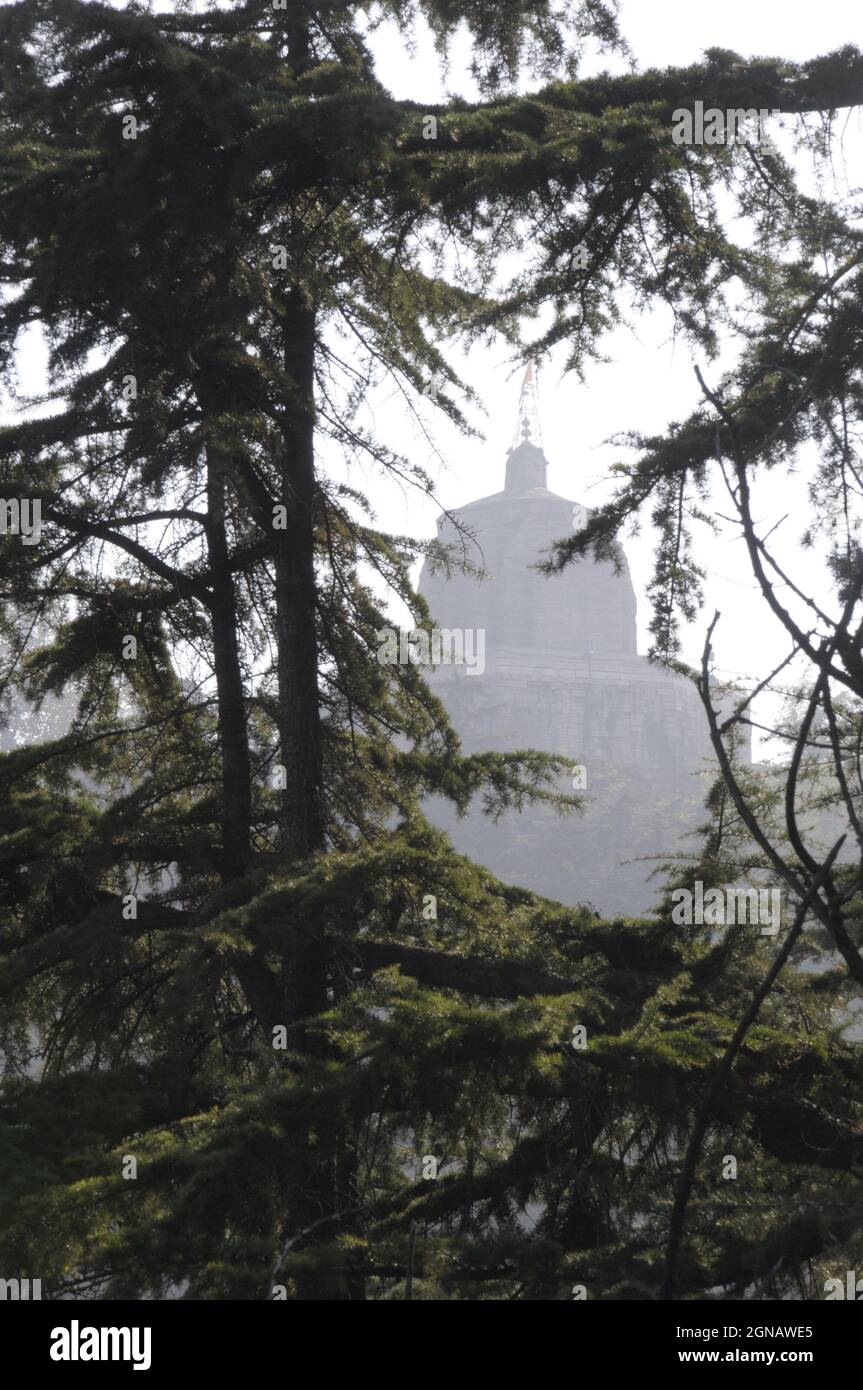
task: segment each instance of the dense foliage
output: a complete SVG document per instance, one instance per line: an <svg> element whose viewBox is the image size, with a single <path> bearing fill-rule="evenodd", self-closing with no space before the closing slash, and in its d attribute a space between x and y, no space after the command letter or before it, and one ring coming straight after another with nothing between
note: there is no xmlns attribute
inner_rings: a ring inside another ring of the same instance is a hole
<svg viewBox="0 0 863 1390"><path fill-rule="evenodd" d="M409 584L412 561L432 545L381 532L365 499L321 466L324 445L429 488L421 468L357 421L368 384L386 374L413 400L437 379L436 407L465 425L447 344L520 336L543 313L529 356L563 342L577 371L630 303L671 302L681 331L709 355L742 284L762 312L741 388L746 448L769 463L807 427L790 383L819 369L808 399L859 404L859 235L842 213L803 197L779 152L673 144L670 113L689 101L823 113L863 96L863 57L849 49L801 67L716 51L690 70L579 78L579 47L620 43L607 4L379 3L372 17L409 27L421 13L445 47L459 23L471 32L482 99L428 109L391 97L373 68L364 11L342 0L153 13L72 0L26 0L0 10L0 269L6 289L0 363L10 393L24 333L40 324L51 346L49 410L28 411L0 431L2 493L41 501L41 544L0 537L4 694L16 716L59 697L65 719L0 758L0 1026L6 1070L0 1106L2 1269L44 1279L53 1295L218 1298L501 1298L658 1297L681 1150L711 1074L773 949L753 931L683 932L669 920L609 923L501 885L453 852L421 815L430 791L489 811L558 797L563 762L528 752L467 756L416 668L379 665L374 635L387 618L369 578L377 573L424 624L432 620ZM690 1198L679 1291L810 1295L832 1263L853 1269L860 1222L860 1049L841 1037L828 980L792 973L769 995L715 1109ZM656 591L659 646L672 653L674 614L695 604L698 576L684 564L681 494L710 457L716 422L706 413L646 448L617 504L599 515L585 542L607 549L625 517L652 498L664 533ZM727 196L759 229L754 250L733 242L717 209ZM815 267L826 247L856 281ZM829 283L829 320L803 313ZM504 276L510 250L527 246L515 276ZM723 1180L724 1156L737 1156L737 1180ZM522 95L518 75L546 84ZM858 561L836 561L841 584Z"/></svg>

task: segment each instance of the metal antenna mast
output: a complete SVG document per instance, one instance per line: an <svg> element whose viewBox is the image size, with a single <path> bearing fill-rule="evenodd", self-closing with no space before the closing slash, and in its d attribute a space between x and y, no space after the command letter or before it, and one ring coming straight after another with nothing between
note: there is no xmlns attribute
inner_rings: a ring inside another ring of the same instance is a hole
<svg viewBox="0 0 863 1390"><path fill-rule="evenodd" d="M521 386L515 435L512 447L516 448L522 443L531 443L542 448L542 440L534 366L530 362L526 369Z"/></svg>

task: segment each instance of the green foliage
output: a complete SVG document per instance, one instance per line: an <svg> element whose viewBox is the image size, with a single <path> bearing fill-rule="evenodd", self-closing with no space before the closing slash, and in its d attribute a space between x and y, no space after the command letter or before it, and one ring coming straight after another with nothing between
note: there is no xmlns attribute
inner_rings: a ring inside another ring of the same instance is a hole
<svg viewBox="0 0 863 1390"><path fill-rule="evenodd" d="M758 289L777 334L817 283L810 264L742 250L724 233L715 206L721 189L779 238L803 237L811 254L827 215L798 196L778 156L755 188L740 151L681 150L668 139L670 112L688 93L762 105L780 88L804 110L859 81L859 56L850 51L804 69L713 52L697 70L578 79L578 46L618 43L610 5L383 3L372 18L426 16L443 48L462 23L471 34L483 101L439 108L439 140L424 140L420 107L392 99L374 73L356 5L293 6L283 22L264 0L196 14L55 0L25 0L0 11L0 267L7 288L0 362L11 393L22 333L42 323L50 346L51 408L0 430L0 483L42 502L43 545L0 544L4 691L28 720L59 696L63 718L2 755L0 1041L6 1069L0 1105L0 1251L4 1270L42 1278L51 1295L264 1299L282 1282L292 1298L403 1298L409 1272L418 1298L565 1298L576 1281L601 1298L656 1297L673 1182L694 1112L745 1000L764 975L766 948L756 935L731 931L721 943L657 920L607 922L495 882L426 825L421 804L431 793L496 814L536 802L573 809L554 789L564 763L527 750L467 757L418 670L378 664L375 633L389 621L370 573L425 626L434 619L410 585L410 566L428 546L379 530L362 495L315 469L305 494L299 459L307 436L431 491L423 469L357 424L358 403L385 372L411 399L439 374L438 408L462 427L469 391L448 365L446 346L498 334L521 352L521 320L553 310L532 353L566 340L573 369L592 358L623 300L672 302L682 331L711 352L732 276ZM859 1050L838 1035L820 982L796 976L761 1012L711 1130L694 1193L685 1292L793 1289L805 1265L852 1247L859 1146ZM698 574L676 531L685 476L698 487L713 437L701 416L646 449L618 501L591 524L585 544L611 547L620 523L651 496L664 537L659 557L660 645L673 646L674 615L697 602ZM769 334L754 344L747 435L769 455L788 387L773 370ZM844 293L824 369L825 389L860 337L856 309ZM321 827L299 850L285 829L321 804ZM308 743L320 742L319 764L290 738L313 690ZM499 266L528 233L533 255L502 285ZM546 84L526 97L514 92L524 61ZM725 1152L740 1158L734 1193L716 1177ZM275 504L292 512L287 543L272 526ZM290 566L307 546L306 591ZM801 338L786 365L822 348ZM848 1218L815 1222L817 1203Z"/></svg>

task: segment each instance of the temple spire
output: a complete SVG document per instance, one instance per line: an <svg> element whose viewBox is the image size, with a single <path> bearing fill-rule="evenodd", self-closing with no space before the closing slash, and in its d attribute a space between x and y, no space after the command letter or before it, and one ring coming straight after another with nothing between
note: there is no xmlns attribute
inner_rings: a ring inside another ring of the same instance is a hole
<svg viewBox="0 0 863 1390"><path fill-rule="evenodd" d="M524 374L520 393L516 429L512 447L514 449L522 443L532 443L541 449L542 441L534 369L533 364L529 363Z"/></svg>
<svg viewBox="0 0 863 1390"><path fill-rule="evenodd" d="M529 364L525 372L520 392L517 423L514 441L508 453L504 488L506 492L522 494L533 490L546 488L546 460L543 452L533 363Z"/></svg>

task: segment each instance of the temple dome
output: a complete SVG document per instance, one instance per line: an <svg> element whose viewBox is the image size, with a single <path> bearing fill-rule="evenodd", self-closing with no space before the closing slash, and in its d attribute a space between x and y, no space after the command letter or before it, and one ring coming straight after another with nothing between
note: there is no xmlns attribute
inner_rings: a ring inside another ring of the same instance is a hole
<svg viewBox="0 0 863 1390"><path fill-rule="evenodd" d="M523 493L536 488L546 489L547 461L541 448L527 438L510 450L507 460L506 468L505 491Z"/></svg>
<svg viewBox="0 0 863 1390"><path fill-rule="evenodd" d="M596 561L589 556L574 561L559 574L545 575L537 568L555 542L572 534L574 525L583 525L589 510L546 489L547 460L541 448L526 440L508 453L505 489L459 508L438 520L438 541L452 549L456 564L450 569L427 560L420 577L419 590L429 604L434 621L445 628L484 628L487 670L499 670L521 654L526 661L541 654L543 664L636 654L636 598L625 558L621 552L618 568L609 560ZM482 575L463 571L458 566L464 560Z"/></svg>
<svg viewBox="0 0 863 1390"><path fill-rule="evenodd" d="M584 775L585 814L562 821L543 806L507 812L497 824L473 806L463 818L448 804L431 797L427 809L432 820L449 833L458 849L507 880L569 903L591 901L604 912L643 912L654 901L656 889L649 879L655 861L680 847L702 814L703 776L714 763L697 689L690 681L637 655L636 597L625 556L620 549L616 563L586 555L548 577L537 568L554 543L586 524L589 509L547 489L547 461L540 443L538 419L531 420L523 387L516 441L507 458L504 488L438 518L438 540L450 549L450 566L427 559L418 582L435 627L466 632L484 630L483 669L453 662L428 669L427 678L447 710L466 753L535 749L572 758Z"/></svg>

